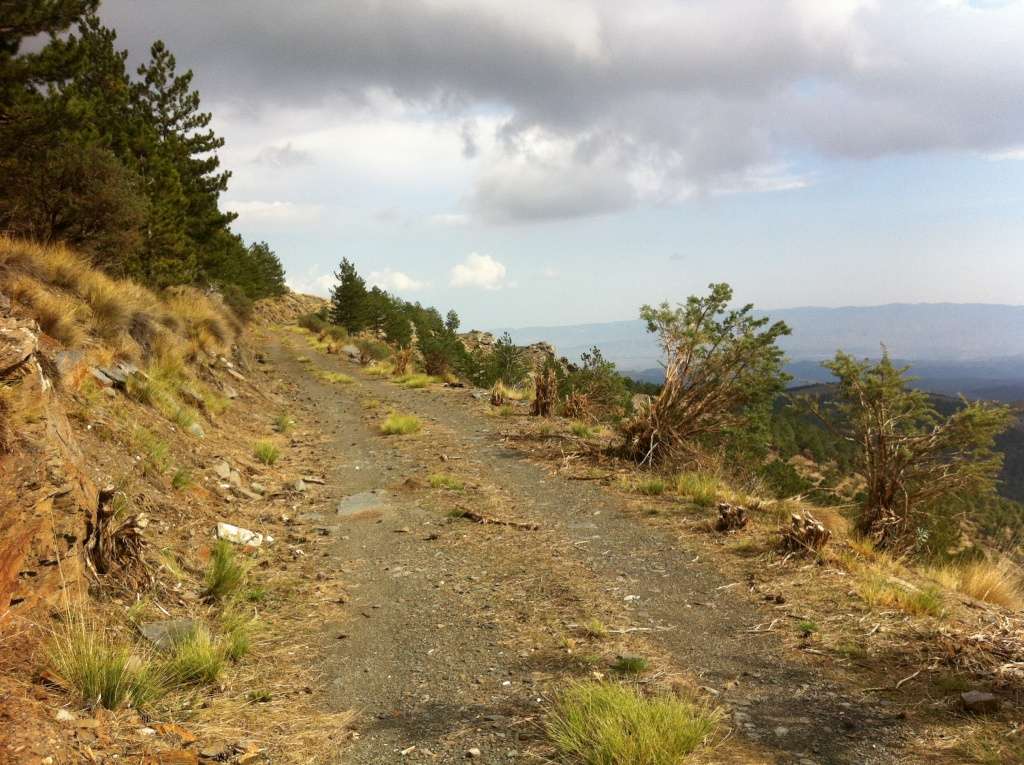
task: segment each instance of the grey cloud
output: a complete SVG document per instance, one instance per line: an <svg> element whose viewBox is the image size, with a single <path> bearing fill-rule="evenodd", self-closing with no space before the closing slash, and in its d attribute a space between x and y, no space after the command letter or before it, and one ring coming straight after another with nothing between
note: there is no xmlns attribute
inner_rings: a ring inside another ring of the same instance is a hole
<svg viewBox="0 0 1024 765"><path fill-rule="evenodd" d="M569 166L548 166L537 163L524 168L509 169L499 166L483 172L477 181L470 202L471 209L481 218L491 223L509 223L521 221L539 221L601 215L625 209L635 202L632 190L617 174L577 165Z"/></svg>
<svg viewBox="0 0 1024 765"><path fill-rule="evenodd" d="M253 163L276 168L285 168L312 164L313 158L309 152L294 148L290 142L282 146L269 146L260 150L253 159Z"/></svg>
<svg viewBox="0 0 1024 765"><path fill-rule="evenodd" d="M215 101L248 101L266 108L320 104L333 98L356 104L370 89L381 88L429 112L468 117L489 110L511 115L497 136L508 153L524 155L523 133L537 127L574 143L575 175L596 156L616 167L620 184L637 168L655 169L670 197L675 187L710 188L721 180L804 151L855 158L941 149L990 151L1024 143L1024 57L1024 12L1018 4L986 10L934 0L863 3L844 16L843 3L814 0L693 0L683 3L667 0L528 3L521 8L491 0L310 0L286 6L270 0L106 0L101 13L131 49L142 52L153 37L164 36L182 64L193 67L204 95ZM499 217L543 218L516 188L536 186L535 177L515 179L481 176L474 198L479 209L496 212L502 199L509 205ZM597 213L630 202L630 193L613 193L606 178L581 188ZM462 133L465 157L476 157L479 137L470 128ZM557 206L567 214L585 214L567 199Z"/></svg>

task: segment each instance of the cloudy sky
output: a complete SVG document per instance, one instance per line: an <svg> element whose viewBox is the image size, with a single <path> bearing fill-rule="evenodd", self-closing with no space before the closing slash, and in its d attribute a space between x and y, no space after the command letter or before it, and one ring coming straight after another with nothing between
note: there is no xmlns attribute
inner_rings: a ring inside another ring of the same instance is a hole
<svg viewBox="0 0 1024 765"><path fill-rule="evenodd" d="M293 0L104 0L101 14L136 61L154 39L165 39L182 68L189 68L226 144L221 157L234 174L226 205L240 214L237 229L249 239L265 239L280 253L294 288L324 294L340 257L348 257L373 281L408 299L457 310L471 326L557 324L634 318L640 303L682 299L714 280L733 283L739 299L767 307L880 304L890 301L1024 303L1024 0Z"/></svg>

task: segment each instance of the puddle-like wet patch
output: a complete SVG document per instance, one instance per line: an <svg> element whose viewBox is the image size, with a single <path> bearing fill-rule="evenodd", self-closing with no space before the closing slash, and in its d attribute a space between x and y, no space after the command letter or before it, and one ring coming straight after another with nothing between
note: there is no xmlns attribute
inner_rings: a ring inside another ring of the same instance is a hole
<svg viewBox="0 0 1024 765"><path fill-rule="evenodd" d="M341 516L351 516L373 510L383 511L389 507L389 502L387 494L383 492L368 491L351 495L339 501L335 507L336 515Z"/></svg>

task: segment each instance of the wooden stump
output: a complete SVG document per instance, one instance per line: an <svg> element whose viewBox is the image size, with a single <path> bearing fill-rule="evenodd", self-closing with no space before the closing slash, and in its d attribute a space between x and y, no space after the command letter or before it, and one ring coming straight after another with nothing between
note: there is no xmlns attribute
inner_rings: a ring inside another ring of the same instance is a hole
<svg viewBox="0 0 1024 765"><path fill-rule="evenodd" d="M827 544L831 537L831 532L808 512L802 514L797 513L791 514L791 526L782 531L782 549L791 552L818 552Z"/></svg>
<svg viewBox="0 0 1024 765"><path fill-rule="evenodd" d="M748 522L748 514L746 508L723 502L717 504L719 516L715 527L717 531L726 532L744 528Z"/></svg>

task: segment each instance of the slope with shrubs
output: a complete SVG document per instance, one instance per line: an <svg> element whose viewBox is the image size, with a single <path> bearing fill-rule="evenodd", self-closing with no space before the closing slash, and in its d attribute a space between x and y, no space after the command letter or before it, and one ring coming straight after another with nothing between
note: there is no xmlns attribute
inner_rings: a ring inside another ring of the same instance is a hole
<svg viewBox="0 0 1024 765"><path fill-rule="evenodd" d="M70 250L0 238L0 357L26 340L28 353L0 372L0 632L0 759L78 761L82 735L68 737L69 723L54 716L57 708L68 705L67 719L98 725L102 736L90 744L97 756L122 756L139 748L139 728L149 725L159 733L144 744L155 758L191 757L205 743L226 747L227 756L264 752L281 761L312 762L319 748L288 745L325 729L343 737L348 714L326 715L313 692L277 696L259 685L261 675L278 672L303 687L317 684L290 646L296 635L280 625L295 601L277 596L277 587L302 594L301 562L279 547L248 549L213 541L220 520L284 538L284 526L255 514L253 502L294 482L296 466L280 421L294 427L283 400L261 386L248 349L251 332L218 293L180 285L156 293L135 283L110 277ZM188 627L156 645L143 636L147 624L186 619ZM185 752L170 720L200 742ZM124 378L114 383L98 369Z"/></svg>

